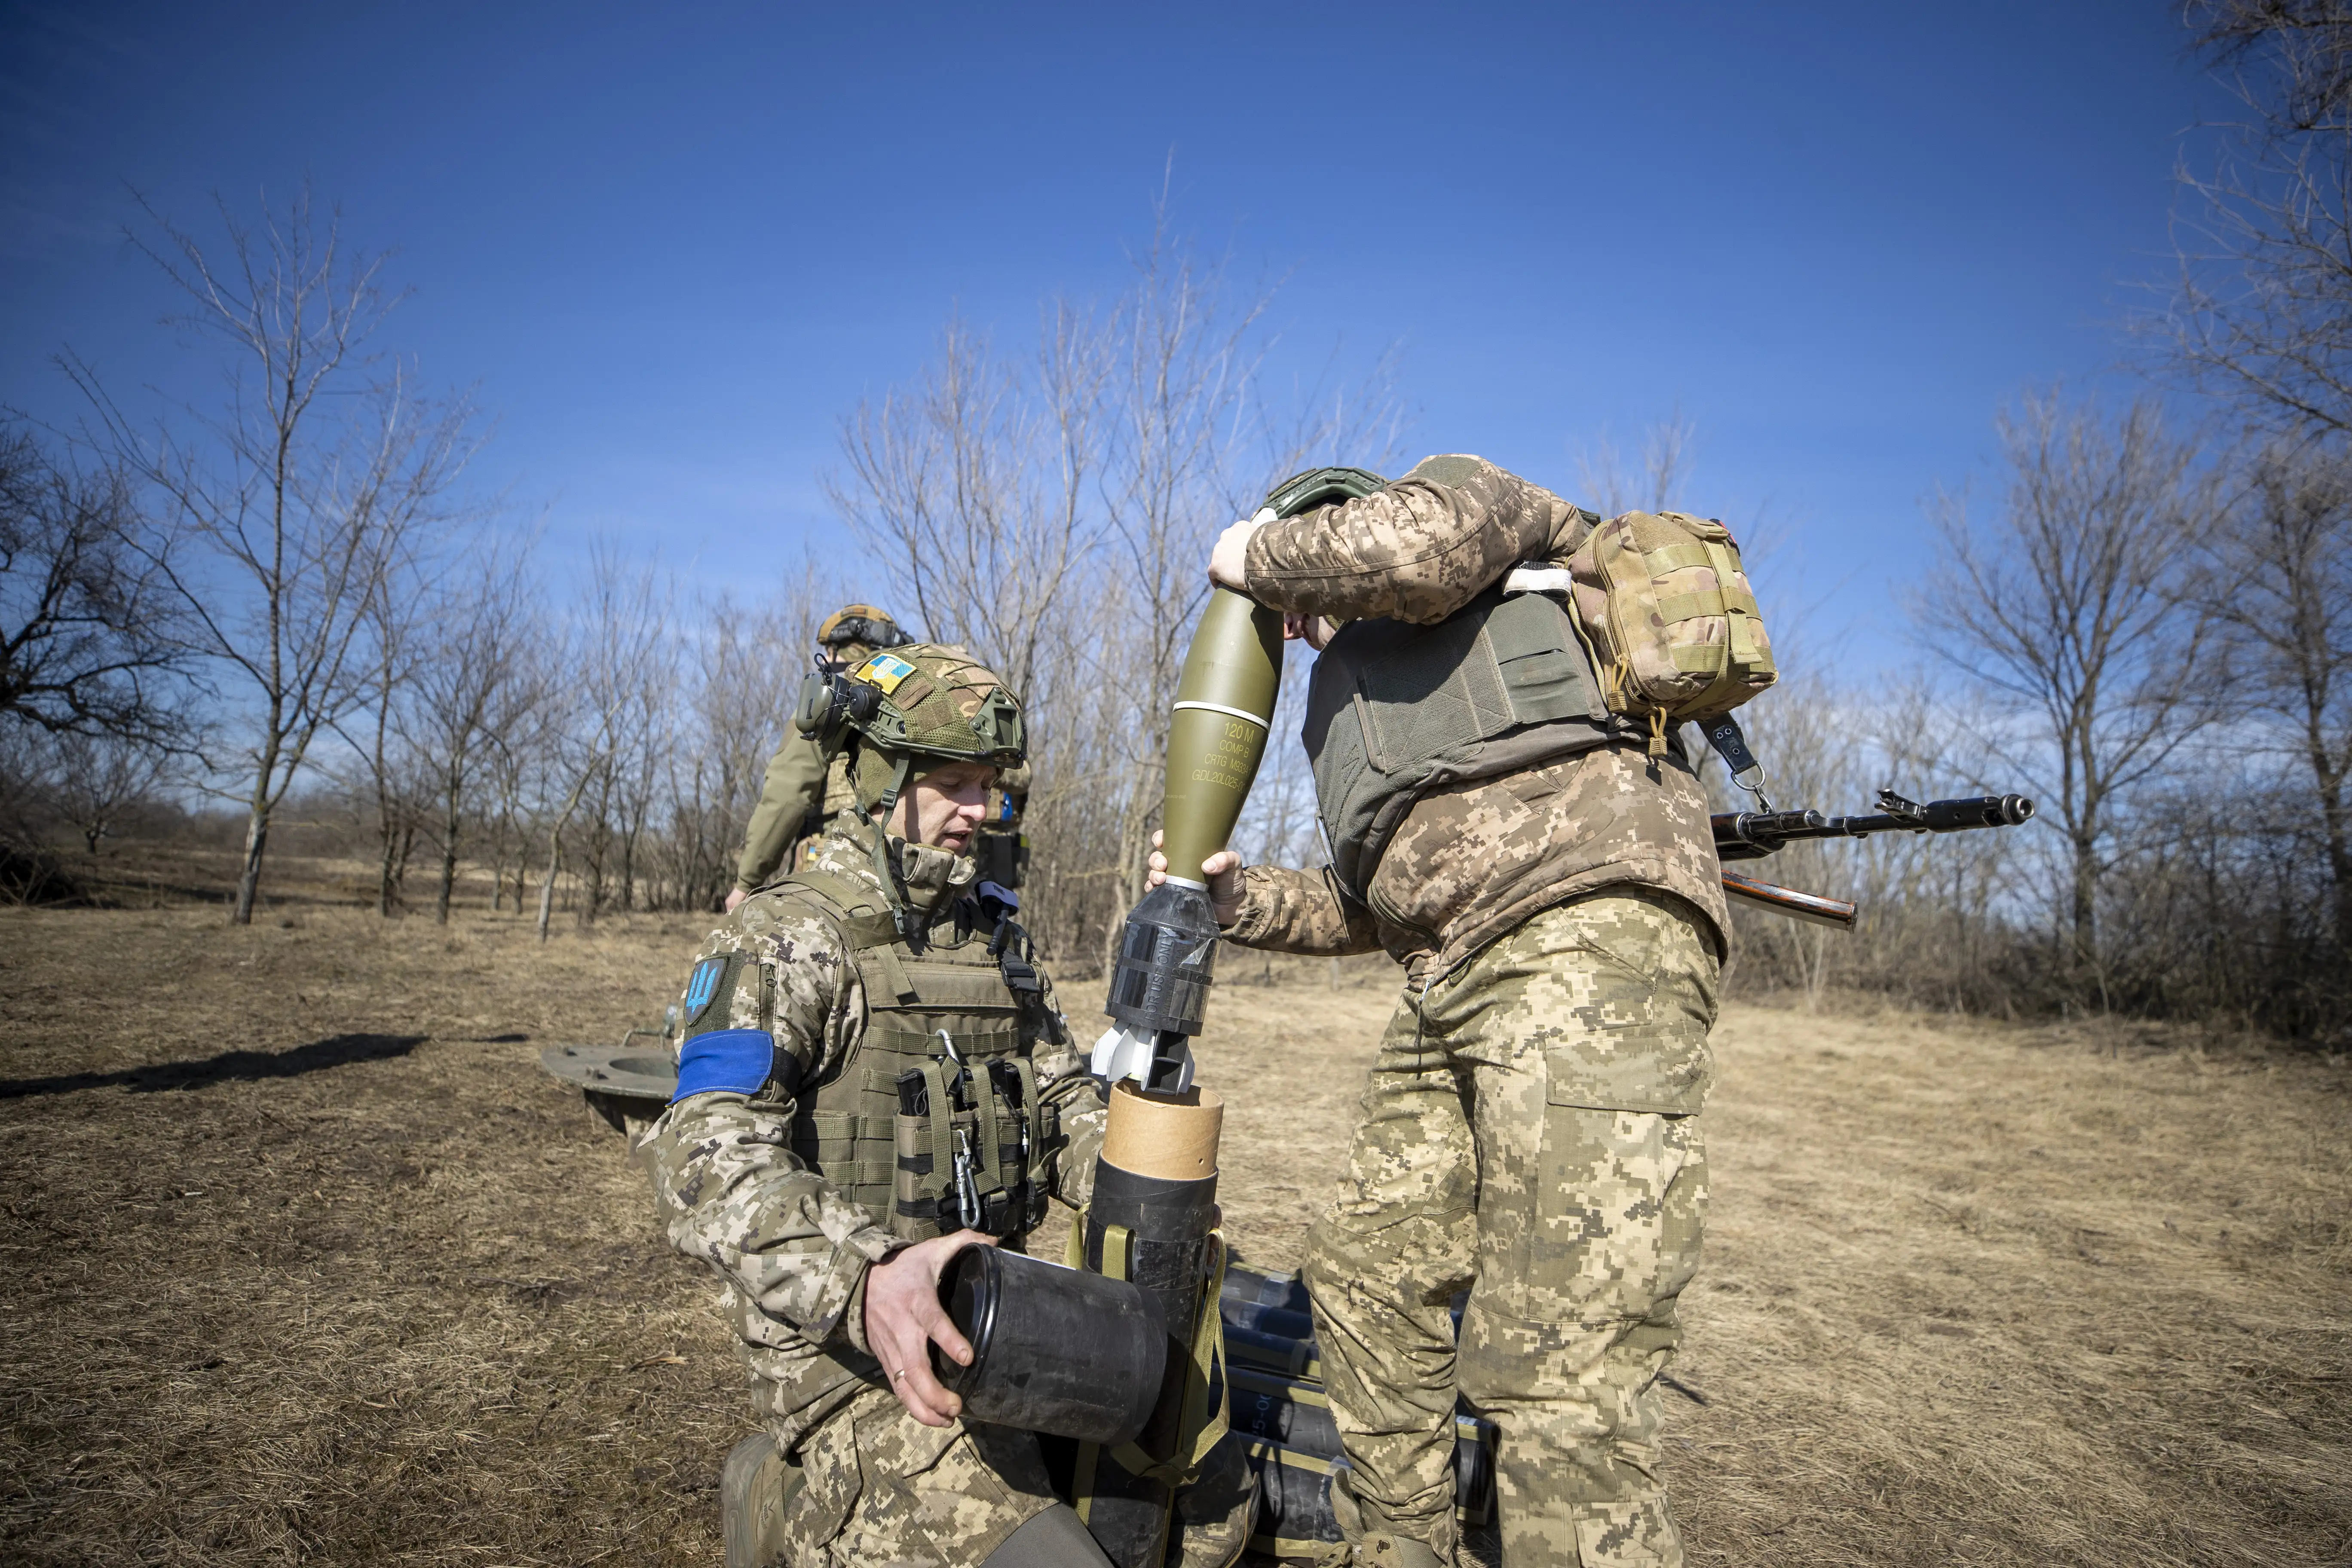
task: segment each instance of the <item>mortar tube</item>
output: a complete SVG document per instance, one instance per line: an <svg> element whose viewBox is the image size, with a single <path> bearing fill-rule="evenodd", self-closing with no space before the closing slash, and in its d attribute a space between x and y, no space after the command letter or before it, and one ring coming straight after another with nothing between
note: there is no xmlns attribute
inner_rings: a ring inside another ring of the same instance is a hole
<svg viewBox="0 0 2352 1568"><path fill-rule="evenodd" d="M1124 1081L1112 1088L1107 1131L1087 1215L1083 1257L1087 1269L1102 1272L1108 1235L1114 1226L1128 1230L1128 1276L1159 1309L1170 1337L1160 1397L1136 1444L1153 1460L1170 1459L1191 1436L1182 1428L1192 1372L1192 1347L1202 1312L1217 1309L1205 1296L1209 1239L1215 1219L1216 1155L1222 1123L1222 1100L1213 1091L1192 1089L1179 1096L1147 1094ZM1080 1472L1086 1523L1097 1542L1118 1568L1159 1568L1166 1557L1174 1491L1161 1481L1128 1475L1108 1454L1096 1453L1090 1485Z"/></svg>

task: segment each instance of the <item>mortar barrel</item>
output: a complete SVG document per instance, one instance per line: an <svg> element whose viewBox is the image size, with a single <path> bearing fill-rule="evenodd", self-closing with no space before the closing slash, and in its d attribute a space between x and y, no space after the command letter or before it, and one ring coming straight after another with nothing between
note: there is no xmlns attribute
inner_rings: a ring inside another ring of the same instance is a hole
<svg viewBox="0 0 2352 1568"><path fill-rule="evenodd" d="M1111 1090L1108 1123L1087 1214L1083 1253L1087 1268L1103 1272L1113 1228L1126 1231L1126 1274L1159 1309L1170 1339L1160 1399L1136 1444L1154 1460L1171 1458L1189 1437L1186 1417L1192 1373L1191 1349L1202 1311L1217 1310L1205 1297L1210 1234L1214 1226L1217 1150L1222 1123L1222 1100L1214 1092L1195 1088L1180 1096L1147 1094L1124 1081ZM1088 1530L1119 1568L1158 1568L1164 1558L1171 1522L1171 1489L1160 1481L1129 1475L1106 1454L1097 1454L1084 1511Z"/></svg>

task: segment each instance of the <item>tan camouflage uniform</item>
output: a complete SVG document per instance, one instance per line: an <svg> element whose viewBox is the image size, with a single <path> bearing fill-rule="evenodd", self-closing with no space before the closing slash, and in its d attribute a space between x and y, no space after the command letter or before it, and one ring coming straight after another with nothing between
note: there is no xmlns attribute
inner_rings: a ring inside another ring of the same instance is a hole
<svg viewBox="0 0 2352 1568"><path fill-rule="evenodd" d="M772 1083L761 1094L698 1093L670 1106L638 1145L654 1180L657 1212L674 1245L718 1271L759 1410L779 1447L798 1459L804 1482L787 1516L793 1563L904 1563L955 1568L982 1563L1016 1527L1054 1502L1033 1436L977 1425L924 1427L898 1405L863 1337L863 1286L868 1267L903 1246L885 1216L866 1211L792 1150L794 1106ZM696 961L739 952L752 960L735 969L725 1026L772 1031L777 1049L799 1061L801 1083L814 1087L853 1067L870 1012L858 966L832 906L812 889L790 880L748 900L704 944ZM1066 1144L1056 1158L1049 1187L1066 1201L1082 1203L1099 1144L1103 1110L1076 1058L1066 1052L1038 1058L1041 1100L1057 1105ZM972 882L972 862L942 850L909 846L901 852L909 904L930 912L939 941L949 911ZM837 816L812 848L809 870L880 895L868 822L855 809Z"/></svg>
<svg viewBox="0 0 2352 1568"><path fill-rule="evenodd" d="M1407 967L1408 985L1368 1080L1341 1199L1313 1228L1307 1268L1326 1375L1351 1468L1350 1536L1381 1533L1425 1543L1450 1563L1456 1546L1450 1453L1455 1391L1498 1424L1499 1509L1506 1563L1680 1564L1683 1555L1655 1470L1654 1383L1676 1344L1675 1300L1697 1261L1706 1185L1698 1129L1726 915L1704 798L1687 763L1627 743L1437 793L1417 804L1378 865L1366 908L1346 898L1329 874L1251 867L1232 941L1305 953L1386 950ZM1475 458L1434 458L1386 491L1265 526L1248 546L1248 591L1267 605L1344 619L1384 615L1428 625L1447 616L1520 561L1564 560L1591 520L1559 499ZM1458 1352L1448 1319L1449 1298L1470 1289Z"/></svg>

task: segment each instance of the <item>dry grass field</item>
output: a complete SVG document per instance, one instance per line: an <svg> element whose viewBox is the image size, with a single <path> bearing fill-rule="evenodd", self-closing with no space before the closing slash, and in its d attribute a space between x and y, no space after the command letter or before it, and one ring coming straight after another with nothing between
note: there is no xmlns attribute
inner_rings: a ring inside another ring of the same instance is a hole
<svg viewBox="0 0 2352 1568"><path fill-rule="evenodd" d="M717 1564L714 1475L747 1410L706 1275L660 1244L620 1140L535 1065L542 1044L610 1040L667 1000L702 922L625 919L538 947L520 921L467 914L452 929L312 905L232 931L213 909L0 913L0 1320L9 1367L0 1395L0 1560L14 1563ZM1711 1128L1716 1215L1671 1411L1670 1475L1697 1562L1711 1564L2352 1564L2352 1066L2126 1029L2020 1030L1905 1016L1822 1018L1745 1007L1725 1020ZM1223 1204L1240 1250L1260 1267L1290 1267L1336 1163L1389 991L1371 980L1331 991L1303 965L1274 985L1229 984L1203 1049L1204 1077L1230 1094Z"/></svg>

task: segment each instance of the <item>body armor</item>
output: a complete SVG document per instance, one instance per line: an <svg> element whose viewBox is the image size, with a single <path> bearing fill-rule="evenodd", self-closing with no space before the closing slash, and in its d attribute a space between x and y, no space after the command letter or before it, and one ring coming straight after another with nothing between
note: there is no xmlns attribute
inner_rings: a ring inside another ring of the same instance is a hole
<svg viewBox="0 0 2352 1568"><path fill-rule="evenodd" d="M1046 1009L1025 934L1009 919L991 921L974 899L962 900L915 942L902 937L879 897L812 868L786 879L785 889L813 895L847 938L866 995L869 1017L856 1044L831 1076L795 1096L792 1151L900 1237L913 1241L967 1227L1015 1241L1044 1218L1050 1158L1060 1140L1054 1109L1041 1105L1032 1052L1058 1025Z"/></svg>
<svg viewBox="0 0 2352 1568"><path fill-rule="evenodd" d="M1548 593L1505 594L1498 584L1434 626L1381 618L1351 622L1335 636L1314 665L1302 737L1313 770L1321 822L1340 885L1360 900L1365 900L1381 855L1416 801L1436 788L1540 766L1640 731L1608 710L1587 648L1564 607Z"/></svg>

